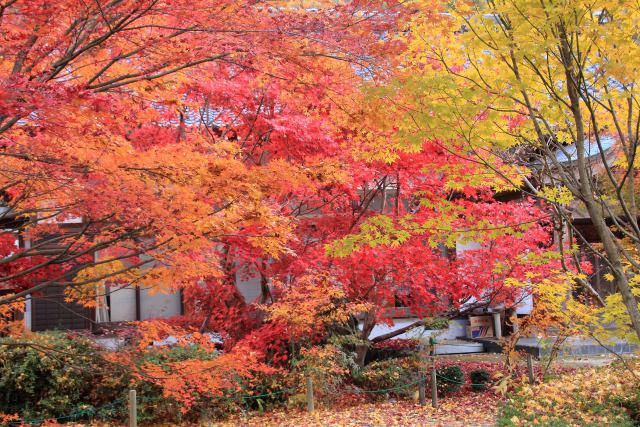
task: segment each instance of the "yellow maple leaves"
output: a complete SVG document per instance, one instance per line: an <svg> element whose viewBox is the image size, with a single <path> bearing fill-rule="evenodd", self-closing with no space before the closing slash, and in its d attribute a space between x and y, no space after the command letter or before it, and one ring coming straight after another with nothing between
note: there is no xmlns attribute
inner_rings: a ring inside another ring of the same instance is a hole
<svg viewBox="0 0 640 427"><path fill-rule="evenodd" d="M618 404L626 398L637 394L637 376L639 372L637 364L633 364L630 370L623 366L618 365L601 368L579 370L533 386L523 385L507 403L507 407L517 410L517 414L509 419L513 425L520 426L540 424L546 425L552 421L564 425L576 426L589 425L627 425L624 411Z"/></svg>
<svg viewBox="0 0 640 427"><path fill-rule="evenodd" d="M322 332L327 326L334 324L342 324L348 321L351 316L366 311L366 305L359 303L344 303L345 295L343 289L326 274L318 273L314 275L307 275L297 280L294 284L274 283L274 292L278 293L282 292L282 296L272 304L261 306L267 314L268 319L285 326L288 334L299 339L304 339L314 333Z"/></svg>
<svg viewBox="0 0 640 427"><path fill-rule="evenodd" d="M537 195L552 203L562 205L569 205L573 201L574 197L570 190L563 186L557 186L555 187L545 187L539 190Z"/></svg>

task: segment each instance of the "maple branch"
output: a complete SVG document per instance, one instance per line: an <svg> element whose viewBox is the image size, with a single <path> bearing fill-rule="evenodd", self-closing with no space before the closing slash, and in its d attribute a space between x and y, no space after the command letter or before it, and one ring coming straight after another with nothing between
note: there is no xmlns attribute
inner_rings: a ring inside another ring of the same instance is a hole
<svg viewBox="0 0 640 427"><path fill-rule="evenodd" d="M103 9L100 3L100 0L94 0L95 3L106 26L108 27L110 31L113 31L113 28L111 26L111 24L107 18Z"/></svg>
<svg viewBox="0 0 640 427"><path fill-rule="evenodd" d="M375 337L370 340L371 343L377 343L389 339L393 338L404 333L425 325L428 323L429 319L423 319L414 322L408 325L393 331ZM442 316L450 319L461 315L461 314L469 312L478 308L486 307L490 305L491 301L480 301L467 307L463 311L455 310L450 312Z"/></svg>
<svg viewBox="0 0 640 427"><path fill-rule="evenodd" d="M57 278L41 283L23 291L16 293L4 298L0 299L0 305L5 305L17 301L26 297L27 296L53 285L64 285L64 286L73 284L78 286L86 284L93 283L112 277L116 276L131 270L156 261L153 259L149 259L100 276L82 281L78 282L59 282L58 280L66 276L66 274ZM91 264L81 266L81 267L70 273L75 274L85 269L94 266Z"/></svg>
<svg viewBox="0 0 640 427"><path fill-rule="evenodd" d="M52 244L70 237L80 236L85 233L82 230L82 232L67 234L69 235L63 235L44 240L34 246L24 250L25 251L20 251L13 254L0 259L0 265L9 263L17 260L21 258L32 257L42 255L50 252L39 252L35 250L45 246ZM10 277L7 279L8 276L0 277L0 282L3 281L8 280L15 277ZM39 265L33 268L41 266L45 266L51 263L55 263L53 259L51 262L44 263Z"/></svg>
<svg viewBox="0 0 640 427"><path fill-rule="evenodd" d="M72 61L84 53L100 45L117 33L128 24L134 22L139 19L152 9L159 0L152 0L146 8L141 11L134 7L130 12L126 14L108 31L102 35L98 36L81 48L77 49L78 46L71 45L68 50L65 56L61 58L52 64L52 69L49 73L44 75L40 80L43 81L48 81L52 79Z"/></svg>
<svg viewBox="0 0 640 427"><path fill-rule="evenodd" d="M25 61L28 54L31 49L35 44L38 38L36 35L31 35L27 41L24 48L17 54L15 63L12 70L12 74L17 74L21 72Z"/></svg>
<svg viewBox="0 0 640 427"><path fill-rule="evenodd" d="M92 89L100 86L93 86L92 83L105 73L108 69L121 60L128 58L148 48L147 46L143 45L138 48L126 53L117 55L110 60L98 71L86 83L87 88ZM163 38L162 40L168 40L183 34L190 29L183 29L185 30L178 31ZM121 80L125 78L135 77L135 75L125 75L111 80L107 82L103 82L103 84L107 84ZM138 73L138 75L145 74L143 73Z"/></svg>
<svg viewBox="0 0 640 427"><path fill-rule="evenodd" d="M182 33L187 32L198 32L215 34L216 33L231 33L235 34L252 33L281 33L281 31L277 29L265 29L261 30L257 29L223 29L203 28L194 26L188 27L181 27L153 24L146 24L127 28L122 31L129 31L152 28L174 30Z"/></svg>
<svg viewBox="0 0 640 427"><path fill-rule="evenodd" d="M174 73L178 71L196 66L205 63L221 59L231 55L231 53L225 53L193 61L192 61L158 73L149 75L143 72L120 76L106 83L95 84L87 87L98 92L104 92L119 87L142 81L151 81ZM161 68L165 68L165 66L161 66Z"/></svg>
<svg viewBox="0 0 640 427"><path fill-rule="evenodd" d="M392 331L375 337L369 341L374 344L383 341L390 339L424 325L426 324L426 320L419 320L401 328Z"/></svg>
<svg viewBox="0 0 640 427"><path fill-rule="evenodd" d="M15 3L16 3L17 0L9 0L8 2L0 5L0 24L1 24L4 13L9 7Z"/></svg>
<svg viewBox="0 0 640 427"><path fill-rule="evenodd" d="M79 252L75 253L68 257L66 257L74 243L67 244L65 248L60 248L52 249L51 252L59 254L52 258L50 258L43 262L26 269L13 274L0 277L0 283L16 279L24 276L50 265L62 264L67 263L80 258L85 255L104 249L113 245L115 242L126 239L132 235L130 232L113 239L95 244ZM78 233L78 237L84 235L84 231ZM95 262L91 265L96 265L101 262ZM35 256L39 254L31 254L27 256ZM131 255L127 255L126 258L131 257Z"/></svg>

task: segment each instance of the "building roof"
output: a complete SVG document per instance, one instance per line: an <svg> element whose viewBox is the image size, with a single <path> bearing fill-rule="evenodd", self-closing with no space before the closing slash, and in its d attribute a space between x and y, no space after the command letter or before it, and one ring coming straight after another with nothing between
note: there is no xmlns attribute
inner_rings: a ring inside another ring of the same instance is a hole
<svg viewBox="0 0 640 427"><path fill-rule="evenodd" d="M555 158L558 162L563 163L572 162L577 160L577 149L576 144L571 144L555 151ZM585 142L585 150L587 157L592 157L600 155L600 147L596 139L591 140L587 139ZM613 146L615 141L613 137L609 136L604 136L600 138L600 144L602 147L602 153L606 152Z"/></svg>

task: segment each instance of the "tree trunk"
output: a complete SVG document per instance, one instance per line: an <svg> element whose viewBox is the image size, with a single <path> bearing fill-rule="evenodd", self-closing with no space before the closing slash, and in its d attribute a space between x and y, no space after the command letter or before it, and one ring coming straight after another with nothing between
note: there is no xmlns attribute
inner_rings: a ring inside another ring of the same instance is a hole
<svg viewBox="0 0 640 427"><path fill-rule="evenodd" d="M363 328L360 334L360 338L364 341L367 340L373 329L375 325L375 313L371 311L366 313L365 314L363 320ZM356 345L356 363L360 368L364 367L366 357L369 347L369 343L364 343Z"/></svg>
<svg viewBox="0 0 640 427"><path fill-rule="evenodd" d="M596 199L591 176L591 167L585 151L585 143L586 137L584 121L580 104L580 88L578 84L579 80L576 73L567 37L562 28L561 35L561 52L567 83L567 92L570 102L571 111L574 119L576 135L576 149L580 196L588 212L595 229L602 243L614 276L616 285L621 295L631 320L632 326L640 339L640 311L636 300L629 285L622 263L622 253L616 244L615 237L607 225L601 210L601 203Z"/></svg>
<svg viewBox="0 0 640 427"><path fill-rule="evenodd" d="M593 209L593 213L589 210L593 222L597 232L603 244L604 249L611 266L612 273L614 277L614 282L620 294L629 314L632 326L640 340L640 311L638 307L638 302L635 297L629 284L622 262L622 255L614 240L614 237L597 209ZM594 218L594 215L599 216L599 218Z"/></svg>
<svg viewBox="0 0 640 427"><path fill-rule="evenodd" d="M364 367L365 363L366 356L368 351L368 345L364 344L360 345L356 345L356 363L360 368Z"/></svg>

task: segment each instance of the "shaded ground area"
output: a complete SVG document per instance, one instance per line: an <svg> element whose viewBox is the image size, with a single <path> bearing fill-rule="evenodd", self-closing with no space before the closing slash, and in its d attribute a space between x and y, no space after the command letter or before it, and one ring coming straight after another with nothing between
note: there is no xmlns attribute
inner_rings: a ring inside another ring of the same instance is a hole
<svg viewBox="0 0 640 427"><path fill-rule="evenodd" d="M578 368L596 366L605 366L617 360L616 356L610 355L590 355L588 356L561 356L553 361L553 366L571 368ZM455 354L439 356L438 360L446 360L460 362L482 362L503 363L505 355L498 353L478 353L474 354L463 354L457 355ZM533 359L534 366L539 365L542 361ZM523 366L527 363L521 359L518 364ZM631 357L627 355L626 358Z"/></svg>
<svg viewBox="0 0 640 427"><path fill-rule="evenodd" d="M632 354L638 350L638 346L622 340L616 340L609 342L602 342L588 337L578 336L568 337L559 347L559 354L568 357L580 357L601 355L602 356L611 356L615 354L623 354L627 355ZM516 346L516 350L529 353L536 357L543 357L549 355L557 337L551 336L542 338L532 337L523 337L518 340ZM495 338L478 338L470 341L478 344L482 343L486 351L499 353L503 350L499 339Z"/></svg>
<svg viewBox="0 0 640 427"><path fill-rule="evenodd" d="M400 426L404 427L423 426L491 426L495 425L498 397L492 393L481 393L461 398L454 397L443 399L437 409L433 409L429 404L424 407L410 401L393 401L369 403L335 408L321 408L312 414L302 411L287 411L270 413L246 418L238 417L221 422L213 423L206 425L221 427L244 426L285 427L318 426L373 427Z"/></svg>

